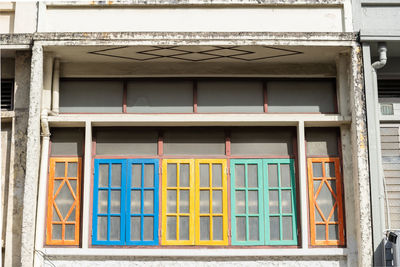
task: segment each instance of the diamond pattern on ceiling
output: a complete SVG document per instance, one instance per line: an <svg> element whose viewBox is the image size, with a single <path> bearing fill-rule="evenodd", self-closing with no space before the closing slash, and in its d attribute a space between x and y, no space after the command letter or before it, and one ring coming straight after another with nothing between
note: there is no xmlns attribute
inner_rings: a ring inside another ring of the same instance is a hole
<svg viewBox="0 0 400 267"><path fill-rule="evenodd" d="M123 47L116 47L99 50L88 52L90 54L124 59L138 61L147 61L168 59L175 61L180 61L197 62L224 59L249 62L267 60L273 58L291 56L301 54L304 52L280 48L265 46L153 46L147 47L125 46Z"/></svg>

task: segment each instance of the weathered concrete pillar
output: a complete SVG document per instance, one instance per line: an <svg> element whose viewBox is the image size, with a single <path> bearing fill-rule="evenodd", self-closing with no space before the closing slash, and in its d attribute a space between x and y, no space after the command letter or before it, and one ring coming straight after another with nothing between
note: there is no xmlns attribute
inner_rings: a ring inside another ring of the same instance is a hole
<svg viewBox="0 0 400 267"><path fill-rule="evenodd" d="M27 143L26 166L27 171L25 177L23 200L22 231L22 237L21 266L31 267L33 264L33 260L35 233L35 221L37 198L38 179L39 175L40 151L40 119L41 97L43 82L43 47L39 44L34 43L32 50L31 75L30 84L29 107L29 115L27 135L28 136Z"/></svg>
<svg viewBox="0 0 400 267"><path fill-rule="evenodd" d="M358 247L358 266L373 266L372 236L370 194L367 136L366 111L364 84L362 68L362 53L361 48L357 43L352 47L351 54L351 87L350 102L352 113L351 137L352 141L353 169L355 209L356 232Z"/></svg>
<svg viewBox="0 0 400 267"><path fill-rule="evenodd" d="M11 158L10 163L10 176L8 188L7 215L6 224L4 266L19 266L21 255L21 237L22 219L23 201L24 183L26 171L26 163L27 137L29 97L31 65L31 51L16 51L15 60L15 73L14 108L15 116L12 122Z"/></svg>

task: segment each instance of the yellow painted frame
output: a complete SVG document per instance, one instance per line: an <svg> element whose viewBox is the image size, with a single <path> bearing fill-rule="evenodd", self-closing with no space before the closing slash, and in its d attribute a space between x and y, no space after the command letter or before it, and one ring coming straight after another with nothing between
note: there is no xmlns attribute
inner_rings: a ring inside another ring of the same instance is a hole
<svg viewBox="0 0 400 267"><path fill-rule="evenodd" d="M196 199L195 222L195 245L228 245L228 217L227 212L228 208L227 205L227 160L223 159L199 159L195 160L196 168L195 178L196 182L196 189L195 193ZM210 240L200 240L200 189L206 189L210 190L210 209L208 217L210 218ZM213 221L211 218L213 217L212 206L212 190L222 190L222 214L221 214L223 221L223 232L222 234L223 240L218 240L216 241L212 240L213 236ZM212 187L212 164L222 164L222 187ZM200 164L209 164L209 187L200 187Z"/></svg>
<svg viewBox="0 0 400 267"><path fill-rule="evenodd" d="M192 159L164 159L162 163L162 224L161 245L194 245L195 242L193 228L194 230L194 215L195 211L194 202L195 197L194 168L195 161ZM179 213L179 193L179 189L189 189L189 202L190 200L189 209L189 240L179 240ZM176 232L177 240L167 240L167 233L166 229L167 225L167 215L175 215L177 219ZM167 213L167 189L173 189L177 191L177 213ZM177 164L177 182L176 187L167 187L167 165L172 163L173 164ZM189 164L189 187L179 187L179 182L180 170L179 165L183 163L184 164Z"/></svg>

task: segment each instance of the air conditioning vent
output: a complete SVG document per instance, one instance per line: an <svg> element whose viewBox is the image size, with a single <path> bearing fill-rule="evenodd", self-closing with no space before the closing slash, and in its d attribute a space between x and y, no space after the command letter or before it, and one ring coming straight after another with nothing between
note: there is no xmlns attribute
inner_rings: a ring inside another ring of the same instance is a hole
<svg viewBox="0 0 400 267"><path fill-rule="evenodd" d="M393 104L382 104L380 105L381 109L381 114L384 115L393 115L394 113L393 108Z"/></svg>
<svg viewBox="0 0 400 267"><path fill-rule="evenodd" d="M400 98L400 80L379 80L378 83L378 94L379 98Z"/></svg>
<svg viewBox="0 0 400 267"><path fill-rule="evenodd" d="M14 82L11 80L2 80L1 83L1 110L12 110L13 108L13 92L14 94L13 86Z"/></svg>

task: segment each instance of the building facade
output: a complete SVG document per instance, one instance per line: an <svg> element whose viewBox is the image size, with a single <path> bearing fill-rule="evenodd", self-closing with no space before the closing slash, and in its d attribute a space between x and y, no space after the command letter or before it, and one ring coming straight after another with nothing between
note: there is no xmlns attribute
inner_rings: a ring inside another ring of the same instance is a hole
<svg viewBox="0 0 400 267"><path fill-rule="evenodd" d="M368 142L362 51L353 23L353 6L350 0L326 1L262 1L206 1L52 2L1 4L2 91L14 94L2 109L3 203L3 265L8 266L78 266L162 265L195 265L370 266L373 260Z"/></svg>

